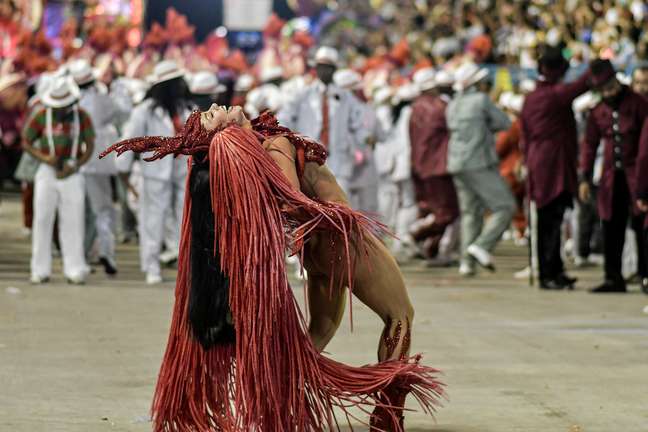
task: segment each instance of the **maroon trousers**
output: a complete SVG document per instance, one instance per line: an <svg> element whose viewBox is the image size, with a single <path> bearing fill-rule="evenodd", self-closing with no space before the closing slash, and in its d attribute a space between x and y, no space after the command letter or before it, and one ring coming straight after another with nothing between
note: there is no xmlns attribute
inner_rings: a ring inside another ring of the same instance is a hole
<svg viewBox="0 0 648 432"><path fill-rule="evenodd" d="M438 254L439 245L446 228L458 218L460 213L455 187L451 175L438 176L434 176L422 179L415 175L413 177L415 191L415 195L419 211L419 217L424 218L432 213L435 216L433 222L421 226L412 234L415 240L424 243L427 258L433 258Z"/></svg>

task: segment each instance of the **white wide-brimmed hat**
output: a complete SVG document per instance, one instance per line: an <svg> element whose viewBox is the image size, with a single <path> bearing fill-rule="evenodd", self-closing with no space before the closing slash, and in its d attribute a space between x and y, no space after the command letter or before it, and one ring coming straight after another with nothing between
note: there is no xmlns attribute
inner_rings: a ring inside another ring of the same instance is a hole
<svg viewBox="0 0 648 432"><path fill-rule="evenodd" d="M246 98L245 110L251 115L255 117L262 113L263 111L268 110L272 112L276 112L281 108L282 102L282 95L279 89L273 85L265 85L251 90L247 95Z"/></svg>
<svg viewBox="0 0 648 432"><path fill-rule="evenodd" d="M259 80L263 83L268 83L268 82L283 78L283 68L280 66L274 66L269 68L265 68L260 72L259 76Z"/></svg>
<svg viewBox="0 0 648 432"><path fill-rule="evenodd" d="M435 76L435 82L438 87L450 87L454 85L455 81L453 73L449 71L445 70L439 70Z"/></svg>
<svg viewBox="0 0 648 432"><path fill-rule="evenodd" d="M337 67L339 60L339 55L338 51L334 48L325 46L321 46L316 52L314 60L315 64L325 64L332 65Z"/></svg>
<svg viewBox="0 0 648 432"><path fill-rule="evenodd" d="M25 76L19 73L11 73L1 76L0 77L0 92L24 81L25 81Z"/></svg>
<svg viewBox="0 0 648 432"><path fill-rule="evenodd" d="M179 67L176 62L169 60L163 60L157 64L154 68L153 72L147 77L147 81L152 85L154 85L171 80L185 76L185 72L181 69Z"/></svg>
<svg viewBox="0 0 648 432"><path fill-rule="evenodd" d="M434 69L430 67L418 70L413 76L413 81L415 85L417 85L420 91L424 91L432 89L436 87L437 85L435 78L436 77L436 73Z"/></svg>
<svg viewBox="0 0 648 432"><path fill-rule="evenodd" d="M392 96L393 96L394 92L392 88L388 86L382 86L377 88L373 93L372 99L374 104L378 105L388 103Z"/></svg>
<svg viewBox="0 0 648 432"><path fill-rule="evenodd" d="M196 95L212 95L222 93L226 90L224 85L220 84L215 74L209 71L201 71L192 75L188 81L190 92Z"/></svg>
<svg viewBox="0 0 648 432"><path fill-rule="evenodd" d="M250 91L254 84L254 76L247 74L241 74L238 78L234 86L234 91L239 92L245 92Z"/></svg>
<svg viewBox="0 0 648 432"><path fill-rule="evenodd" d="M52 108L62 108L73 104L77 102L80 96L80 91L78 87L71 76L64 76L62 77L57 77L52 83L44 92L42 96L42 103L46 106Z"/></svg>
<svg viewBox="0 0 648 432"><path fill-rule="evenodd" d="M392 98L392 104L396 105L402 102L406 102L411 101L418 97L421 94L417 85L412 83L408 83L398 88Z"/></svg>
<svg viewBox="0 0 648 432"><path fill-rule="evenodd" d="M342 69L335 72L333 76L333 82L338 86L342 88L350 90L354 90L358 88L362 82L362 76L357 72L350 69Z"/></svg>
<svg viewBox="0 0 648 432"><path fill-rule="evenodd" d="M93 69L88 61L84 59L80 59L72 61L68 64L68 70L70 74L76 83L76 84L80 86L91 82L96 80L97 74L95 69Z"/></svg>
<svg viewBox="0 0 648 432"><path fill-rule="evenodd" d="M467 62L460 66L455 73L455 83L453 87L456 91L462 91L478 83L489 76L489 72L486 68L481 68L473 62Z"/></svg>

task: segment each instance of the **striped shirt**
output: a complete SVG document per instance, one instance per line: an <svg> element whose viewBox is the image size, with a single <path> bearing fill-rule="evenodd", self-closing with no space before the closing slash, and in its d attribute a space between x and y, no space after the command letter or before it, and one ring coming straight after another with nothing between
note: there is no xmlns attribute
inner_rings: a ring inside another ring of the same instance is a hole
<svg viewBox="0 0 648 432"><path fill-rule="evenodd" d="M64 160L79 156L77 155L71 155L74 141L74 114L73 110L69 110L62 119L53 116L52 123L52 140L56 155ZM26 141L32 144L34 148L49 154L49 144L47 134L47 108L41 108L38 112L34 113L30 118L23 132L23 136ZM95 135L91 120L87 113L83 110L79 108L79 144L86 143L93 141Z"/></svg>

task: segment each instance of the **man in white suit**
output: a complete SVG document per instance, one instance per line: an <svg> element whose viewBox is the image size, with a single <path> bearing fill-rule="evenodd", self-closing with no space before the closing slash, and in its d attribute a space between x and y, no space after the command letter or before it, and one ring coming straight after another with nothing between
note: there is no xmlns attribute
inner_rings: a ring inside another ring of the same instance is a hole
<svg viewBox="0 0 648 432"><path fill-rule="evenodd" d="M329 47L320 47L315 56L317 79L307 87L300 96L285 104L278 114L279 121L287 127L319 141L326 147L329 153L327 163L343 190L348 194L355 163L354 155L357 148L357 143L365 143L372 132L363 127L364 109L362 105L352 93L333 84L333 77L339 61L338 51Z"/></svg>

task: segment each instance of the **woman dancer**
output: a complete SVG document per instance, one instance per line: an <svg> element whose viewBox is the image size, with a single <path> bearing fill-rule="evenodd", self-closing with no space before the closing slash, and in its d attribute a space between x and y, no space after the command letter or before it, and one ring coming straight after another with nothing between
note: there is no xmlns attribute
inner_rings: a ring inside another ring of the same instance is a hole
<svg viewBox="0 0 648 432"><path fill-rule="evenodd" d="M419 365L419 357L408 357L413 313L398 266L372 232L379 229L376 223L348 208L344 194L324 164L326 153L322 146L279 126L273 116L265 114L250 123L238 107L229 111L214 105L207 113L192 113L182 133L174 138L147 137L122 141L108 151L154 151L151 161L172 154L193 156L185 210L176 297L171 331L154 398L153 414L156 431L213 430L238 431L315 431L339 428L333 409L337 406L350 422L349 407L375 408L370 420L373 431L402 431L404 399L410 392L427 412L432 413L443 387L435 378L436 370ZM378 351L380 364L357 368L343 365L320 354L335 333L343 313L346 287L381 316L385 324ZM287 280L283 255L286 248L301 255L309 276L308 286L311 320L308 331Z"/></svg>

